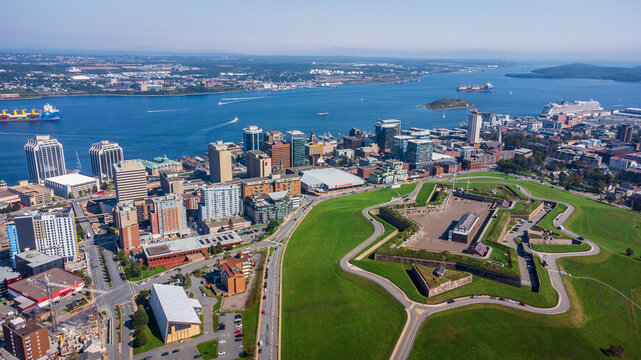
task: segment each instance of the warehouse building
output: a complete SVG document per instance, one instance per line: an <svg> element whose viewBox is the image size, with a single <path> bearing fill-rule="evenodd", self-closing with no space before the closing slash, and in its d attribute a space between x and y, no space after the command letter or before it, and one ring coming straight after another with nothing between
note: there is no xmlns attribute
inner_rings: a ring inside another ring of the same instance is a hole
<svg viewBox="0 0 641 360"><path fill-rule="evenodd" d="M29 300L30 304L23 307L23 310L33 306L44 307L48 305L50 300L56 301L69 294L78 292L83 289L85 284L82 278L68 271L58 268L54 268L8 285L9 294L17 298L21 296ZM45 276L50 283L51 292L51 298L48 294L45 283Z"/></svg>
<svg viewBox="0 0 641 360"><path fill-rule="evenodd" d="M73 197L80 197L80 192L89 193L97 191L99 187L99 183L97 179L80 174L74 173L44 179L44 185L49 188L52 189L55 195L66 198Z"/></svg>
<svg viewBox="0 0 641 360"><path fill-rule="evenodd" d="M169 343L178 341L192 337L201 333L201 321L199 315L202 307L198 300L189 298L182 287L169 285L157 284L153 284L149 299L149 303L153 312L156 322L163 338L164 343Z"/></svg>
<svg viewBox="0 0 641 360"><path fill-rule="evenodd" d="M364 186L364 181L362 178L334 168L326 168L324 169L318 169L303 171L301 179L301 188L306 191L311 192L328 192L360 187Z"/></svg>

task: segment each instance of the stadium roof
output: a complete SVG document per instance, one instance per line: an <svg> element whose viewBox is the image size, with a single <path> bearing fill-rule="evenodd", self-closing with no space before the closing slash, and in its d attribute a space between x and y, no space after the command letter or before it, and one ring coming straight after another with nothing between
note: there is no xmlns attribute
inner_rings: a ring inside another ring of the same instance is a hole
<svg viewBox="0 0 641 360"><path fill-rule="evenodd" d="M329 188L339 188L345 186L362 185L365 181L361 178L335 168L325 168L323 169L317 169L304 171L301 180L304 185L308 187L321 187L326 186Z"/></svg>
<svg viewBox="0 0 641 360"><path fill-rule="evenodd" d="M178 286L159 284L153 284L153 290L156 294L163 312L168 322L189 323L200 324L201 322L199 316L193 309L202 307L197 299L189 299L182 287Z"/></svg>

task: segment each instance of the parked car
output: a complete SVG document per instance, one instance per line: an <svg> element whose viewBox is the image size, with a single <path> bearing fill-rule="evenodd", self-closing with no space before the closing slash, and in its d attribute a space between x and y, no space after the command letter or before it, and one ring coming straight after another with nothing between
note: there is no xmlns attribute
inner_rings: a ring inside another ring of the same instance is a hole
<svg viewBox="0 0 641 360"><path fill-rule="evenodd" d="M237 330L236 329L235 334L239 334L243 332L241 330Z"/></svg>
<svg viewBox="0 0 641 360"><path fill-rule="evenodd" d="M263 295L263 299L266 299L266 295Z"/></svg>
<svg viewBox="0 0 641 360"><path fill-rule="evenodd" d="M262 312L263 316L265 314L265 310L262 310L261 314Z"/></svg>
<svg viewBox="0 0 641 360"><path fill-rule="evenodd" d="M519 305L524 306L526 306L526 304L522 302L519 302Z"/></svg>
<svg viewBox="0 0 641 360"><path fill-rule="evenodd" d="M217 342L220 344L222 344L226 342L224 339L221 339Z"/></svg>
<svg viewBox="0 0 641 360"><path fill-rule="evenodd" d="M453 303L456 301L454 299L450 299L446 302L449 304Z"/></svg>
<svg viewBox="0 0 641 360"><path fill-rule="evenodd" d="M177 353L181 350L179 349L175 349L171 352L173 353Z"/></svg>
<svg viewBox="0 0 641 360"><path fill-rule="evenodd" d="M165 352L160 355L163 356L163 357L169 355L169 352Z"/></svg>

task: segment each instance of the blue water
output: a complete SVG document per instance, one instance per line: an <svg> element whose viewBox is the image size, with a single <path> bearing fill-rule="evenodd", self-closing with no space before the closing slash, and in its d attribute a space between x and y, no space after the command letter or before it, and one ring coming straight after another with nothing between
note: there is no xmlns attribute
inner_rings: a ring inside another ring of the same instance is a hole
<svg viewBox="0 0 641 360"><path fill-rule="evenodd" d="M443 111L434 111L418 106L445 97L460 97L469 100L482 110L513 115L537 115L549 101L594 99L600 101L604 108L641 107L641 84L594 80L513 79L505 77L504 73L527 72L531 67L493 69L478 73L455 73L430 75L419 83L348 85L331 88L303 89L293 91L157 97L86 96L4 101L0 102L1 109L42 107L48 101L60 109L61 121L0 124L0 178L11 184L28 177L23 145L36 134L50 134L63 144L68 169L77 169L75 153L78 152L84 174L91 174L88 150L92 143L104 139L116 141L123 147L125 158L151 159L156 156L166 155L172 158L206 152L208 142L216 140L241 141L242 128L256 124L266 130L283 130L298 129L308 134L312 129L320 134L328 130L335 136L347 133L352 126L371 131L377 119L393 118L400 119L404 128L413 126L426 128L453 127L466 120L467 110L451 110L442 118ZM480 84L491 81L495 86L494 93L456 93L455 88L460 84ZM216 105L224 98L248 98L252 99L224 101L225 105ZM318 117L317 112L330 112L328 116ZM235 117L239 117L239 122L229 123Z"/></svg>

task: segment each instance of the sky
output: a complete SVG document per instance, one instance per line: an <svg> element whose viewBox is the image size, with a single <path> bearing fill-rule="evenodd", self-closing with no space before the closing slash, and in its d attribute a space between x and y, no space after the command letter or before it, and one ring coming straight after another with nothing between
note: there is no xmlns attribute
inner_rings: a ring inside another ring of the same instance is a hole
<svg viewBox="0 0 641 360"><path fill-rule="evenodd" d="M150 0L111 0L107 1L75 0L0 0L0 50L93 51L179 53L227 53L265 55L340 55L433 58L475 58L603 60L641 61L641 22L637 19L641 10L641 1L637 0L540 0L534 1L504 0L399 0L395 1L333 0L312 1L296 0L192 0L188 1Z"/></svg>

